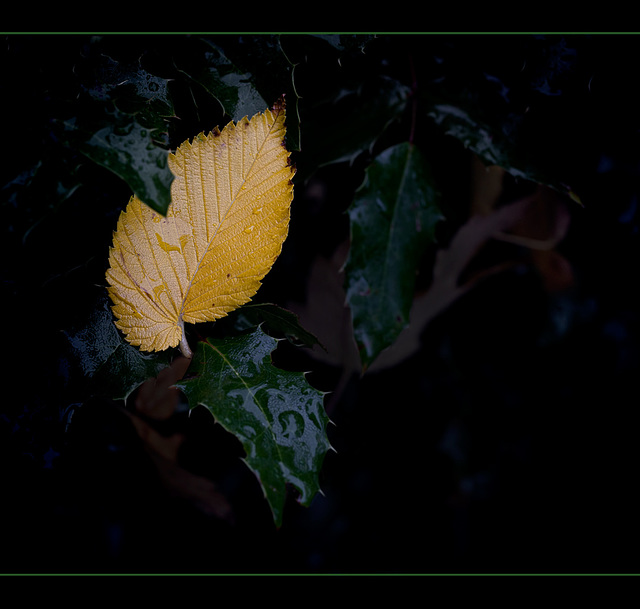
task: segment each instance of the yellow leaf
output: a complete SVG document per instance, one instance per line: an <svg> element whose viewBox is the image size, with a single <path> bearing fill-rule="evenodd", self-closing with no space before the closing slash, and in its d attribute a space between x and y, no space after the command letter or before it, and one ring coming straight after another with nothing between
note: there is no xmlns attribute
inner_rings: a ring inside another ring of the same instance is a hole
<svg viewBox="0 0 640 609"><path fill-rule="evenodd" d="M110 267L106 274L117 327L124 333L127 341L145 351L159 351L180 344L185 355L191 355L184 335L184 323L212 322L252 299L280 252L287 235L293 191L292 179L295 172L284 144L285 128L285 109L282 101L263 113L229 124L220 132L217 128L206 136L201 133L192 142L186 141L169 158L169 165L175 176L171 191L172 200L165 218L133 196L120 216L109 255Z"/></svg>

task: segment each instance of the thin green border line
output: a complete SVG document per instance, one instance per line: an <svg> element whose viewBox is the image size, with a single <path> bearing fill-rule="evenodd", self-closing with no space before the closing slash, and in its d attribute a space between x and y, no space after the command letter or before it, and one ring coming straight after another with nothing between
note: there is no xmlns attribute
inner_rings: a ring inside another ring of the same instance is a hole
<svg viewBox="0 0 640 609"><path fill-rule="evenodd" d="M306 34L311 35L639 35L640 31L534 31L427 31L316 31L282 31L278 32L268 31L202 31L198 30L190 31L96 31L55 31L25 30L23 31L0 31L4 35L12 34L19 35L39 34L46 35L109 35L113 34L128 35L209 35L213 34L228 35L261 35L278 34L287 35L291 34L300 35Z"/></svg>

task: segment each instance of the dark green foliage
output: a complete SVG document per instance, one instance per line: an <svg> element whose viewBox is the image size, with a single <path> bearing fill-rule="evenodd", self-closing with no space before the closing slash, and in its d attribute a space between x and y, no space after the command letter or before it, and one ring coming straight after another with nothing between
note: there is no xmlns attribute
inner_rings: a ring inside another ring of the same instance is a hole
<svg viewBox="0 0 640 609"><path fill-rule="evenodd" d="M416 272L425 249L434 244L436 223L443 219L438 206L438 196L430 176L426 160L416 147L404 142L382 152L367 169L365 181L355 194L355 199L348 211L351 224L351 246L346 268L346 299L352 312L355 337L361 351L361 359L365 366L371 364L383 349L390 346L409 322L409 314L414 295Z"/></svg>
<svg viewBox="0 0 640 609"><path fill-rule="evenodd" d="M301 494L300 500L303 505L308 505L319 490L318 474L329 446L326 436L327 417L324 409L322 392L310 387L302 374L280 370L272 365L271 356L277 345L277 340L257 329L237 337L222 340L210 339L200 342L189 372L194 378L183 380L177 384L185 393L191 406L204 405L224 428L235 435L241 442L246 454L244 460L259 478L272 511L276 525L281 526L286 496L286 484L293 484Z"/></svg>
<svg viewBox="0 0 640 609"><path fill-rule="evenodd" d="M82 379L88 384L87 395L124 401L146 379L155 377L169 365L171 353L167 352L160 354L146 354L128 343L114 325L108 296L104 293L98 297L97 303L82 326L71 326L65 333L69 346L69 359L74 369L78 370ZM82 382L79 377L75 382Z"/></svg>
<svg viewBox="0 0 640 609"><path fill-rule="evenodd" d="M5 152L2 170L2 282L8 393L0 411L0 438L8 534L1 569L5 571L461 571L638 571L631 549L637 545L635 478L638 460L634 395L638 365L638 242L640 79L635 68L640 47L638 36L574 35L180 35L4 35L1 60ZM132 192L162 213L171 199L166 154L187 139L270 106L284 93L287 105L288 146L297 169L289 238L253 302L214 324L187 329L195 357L176 391L170 389L177 353L143 354L126 343L112 324L104 277L113 229ZM551 191L553 204L511 226L522 240L482 239L474 222L478 169L476 162L505 169L495 209ZM146 383L150 380L173 399L170 414L159 418L138 406ZM549 222L563 209L571 227L545 249L529 246ZM232 505L235 523L209 514L211 483ZM287 454L282 448L299 417L315 431ZM384 359L406 329L415 332L412 351ZM426 303L422 326L410 318L411 307ZM261 439L252 412L270 424ZM279 420L279 396L288 404ZM327 414L337 425L326 430Z"/></svg>

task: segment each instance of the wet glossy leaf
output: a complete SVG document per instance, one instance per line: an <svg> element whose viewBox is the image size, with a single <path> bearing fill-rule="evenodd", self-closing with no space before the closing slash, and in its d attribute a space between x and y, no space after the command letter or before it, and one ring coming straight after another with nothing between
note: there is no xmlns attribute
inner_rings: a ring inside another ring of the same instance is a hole
<svg viewBox="0 0 640 609"><path fill-rule="evenodd" d="M593 74L582 61L590 54L588 37L558 37L532 36L517 37L510 41L509 53L505 53L503 41L498 38L486 37L474 40L473 50L462 40L433 39L434 53L438 60L431 72L431 86L422 88L420 94L425 109L446 134L455 138L476 154L488 165L498 165L514 176L546 185L575 199L579 197L570 186L575 177L575 168L584 162L585 147L584 124L590 124L590 137L597 137L598 126L592 122L594 97L589 89Z"/></svg>
<svg viewBox="0 0 640 609"><path fill-rule="evenodd" d="M92 160L113 172L126 182L139 199L160 213L165 214L170 202L170 188L174 177L168 166L168 152L156 145L151 130L141 124L134 116L116 110L106 115L102 127L95 129L74 120L66 121L63 126L69 139L75 148Z"/></svg>
<svg viewBox="0 0 640 609"><path fill-rule="evenodd" d="M166 119L174 117L174 108L168 85L168 79L156 75L144 68L139 56L127 61L119 61L109 56L109 48L102 49L99 41L91 51L91 60L90 67L84 67L89 72L84 77L84 87L88 95L97 102L102 102L106 105L113 103L117 109L127 114L135 115L137 121L147 129L163 131L167 128Z"/></svg>
<svg viewBox="0 0 640 609"><path fill-rule="evenodd" d="M172 187L172 203L164 219L134 197L120 217L109 257L110 267L106 274L117 327L123 331L128 341L146 351L160 351L180 344L185 355L190 356L183 324L215 321L251 299L280 253L287 234L293 190L294 169L289 165L289 153L283 145L286 130L284 104L280 100L272 109L235 124L231 122L221 132L216 129L208 135L200 134L191 142L185 142L170 158L170 166L176 177Z"/></svg>
<svg viewBox="0 0 640 609"><path fill-rule="evenodd" d="M326 432L327 418L323 403L323 393L310 386L302 373L287 371L274 367L271 361L271 354L279 342L258 329L237 337L222 339L209 339L198 344L189 373L195 376L176 385L184 391L192 408L200 404L205 406L222 426L240 440L246 453L245 462L258 478L270 507L276 524L281 525L288 485L293 485L300 493L300 502L307 506L319 490L318 476L326 453L330 447Z"/></svg>
<svg viewBox="0 0 640 609"><path fill-rule="evenodd" d="M297 315L290 311L274 304L264 303L249 303L238 310L238 319L235 325L244 325L248 327L264 324L265 328L276 333L281 334L293 344L300 346L312 347L316 344L320 345L318 338L310 332L303 328Z"/></svg>
<svg viewBox="0 0 640 609"><path fill-rule="evenodd" d="M474 152L485 164L500 166L513 176L544 184L577 200L578 196L556 178L551 176L545 166L544 159L534 157L532 162L528 154L524 154L513 137L508 136L500 129L482 122L476 119L462 107L450 104L437 104L430 111L430 115L446 134L458 139L464 146ZM519 126L515 124L504 128L511 132L516 131ZM517 123L518 119L512 119Z"/></svg>
<svg viewBox="0 0 640 609"><path fill-rule="evenodd" d="M241 120L245 116L251 116L263 110L268 104L259 93L252 81L251 74L243 72L224 55L224 51L211 41L199 39L193 42L198 52L191 51L185 58L177 58L178 69L194 82L200 85L209 93L219 101L225 113L235 121Z"/></svg>
<svg viewBox="0 0 640 609"><path fill-rule="evenodd" d="M142 201L160 213L165 214L170 201L170 187L174 177L167 165L168 147L168 121L175 116L167 79L151 73L142 64L140 55L132 51L126 52L126 43L121 44L122 58L116 59L110 55L119 50L111 37L95 37L88 43L85 52L73 68L81 91L73 105L83 111L73 110L67 119L57 121L64 129L58 136L60 140L122 178Z"/></svg>
<svg viewBox="0 0 640 609"><path fill-rule="evenodd" d="M437 202L438 196L430 178L426 160L415 146L405 143L386 149L367 170L365 179L349 209L351 232L351 246L345 270L346 278L347 301L351 308L354 332L364 367L368 366L384 348L388 347L408 323L411 304L413 299L417 264L427 245L433 243L435 226L442 217Z"/></svg>
<svg viewBox="0 0 640 609"><path fill-rule="evenodd" d="M301 149L300 132L300 123L298 113L298 96L294 83L294 66L283 50L280 35L274 34L262 34L242 36L214 36L208 39L216 46L223 49L224 55L247 80L263 99L268 100L277 99L284 95L286 99L288 108L287 148L291 151L297 151ZM235 75L230 81L235 82ZM245 89L245 93L250 89Z"/></svg>
<svg viewBox="0 0 640 609"><path fill-rule="evenodd" d="M132 391L149 378L155 377L170 364L169 353L157 354L144 354L126 342L113 323L113 316L106 295L99 299L94 310L90 313L86 321L66 331L65 335L69 345L70 359L82 374L91 395L102 396L111 399L126 399Z"/></svg>

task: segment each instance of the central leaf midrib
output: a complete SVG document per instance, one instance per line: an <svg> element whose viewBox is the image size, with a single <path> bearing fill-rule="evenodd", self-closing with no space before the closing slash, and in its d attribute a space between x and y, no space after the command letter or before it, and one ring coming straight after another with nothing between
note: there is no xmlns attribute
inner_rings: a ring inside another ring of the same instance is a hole
<svg viewBox="0 0 640 609"><path fill-rule="evenodd" d="M385 288L387 281L389 260L391 247L394 242L394 233L400 206L400 200L405 187L410 160L413 149L409 147L406 154L405 160L405 164L395 197L394 209L392 214L392 218L389 227L389 231L385 251L385 256L384 263L381 275L381 281L379 282L380 290ZM386 310L387 304L384 300L380 300L380 305Z"/></svg>
<svg viewBox="0 0 640 609"><path fill-rule="evenodd" d="M205 341L215 353L216 352L223 361L246 389L254 402L263 414L267 423L266 428L255 436L254 441L265 435L269 430L270 432L279 458L281 462L284 462L283 456L278 443L275 439L276 436L271 422L268 415L268 409L264 407L258 399L256 394L245 380L244 378L222 351L217 347L208 341Z"/></svg>

